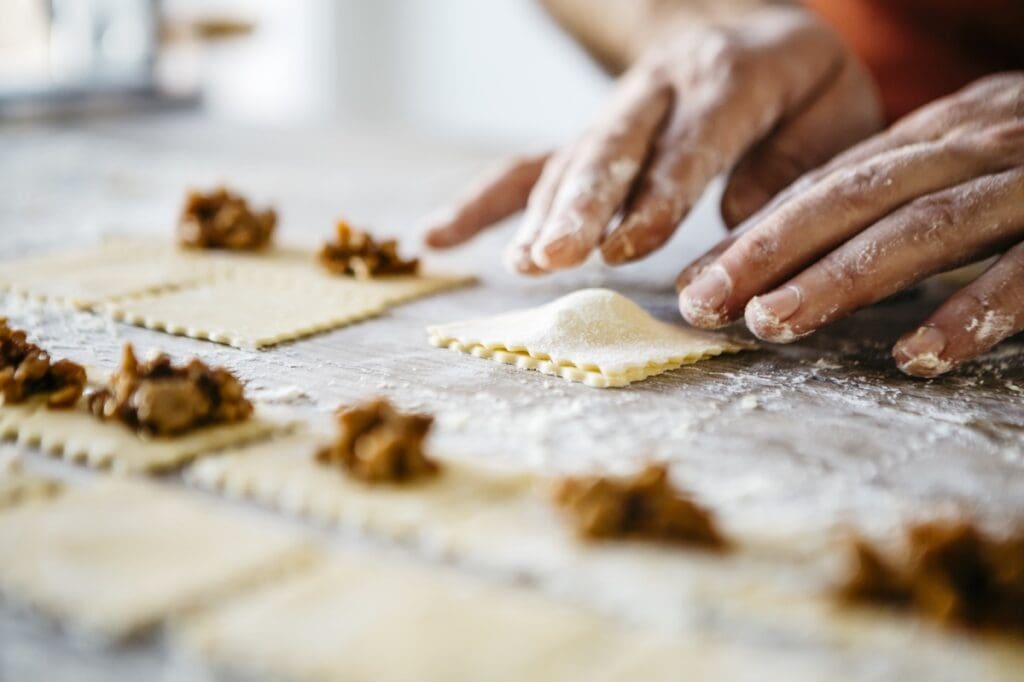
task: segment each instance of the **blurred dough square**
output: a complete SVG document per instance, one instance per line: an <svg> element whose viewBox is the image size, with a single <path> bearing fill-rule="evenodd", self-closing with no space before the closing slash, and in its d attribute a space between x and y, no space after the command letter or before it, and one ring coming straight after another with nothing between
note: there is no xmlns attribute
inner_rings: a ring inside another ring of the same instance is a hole
<svg viewBox="0 0 1024 682"><path fill-rule="evenodd" d="M594 646L604 647L606 664L637 651L632 633L577 608L555 602L525 589L490 585L472 577L459 577L422 565L399 566L341 556L312 571L258 591L221 608L185 620L176 630L178 645L232 671L304 682L350 679L443 681L464 680L542 680L549 663L557 662L563 671L574 660L582 671L595 656Z"/></svg>
<svg viewBox="0 0 1024 682"><path fill-rule="evenodd" d="M46 503L17 507L0 513L0 590L17 601L25 603L73 627L112 638L122 638L154 624L168 616L202 604L253 581L276 574L307 561L310 551L301 539L216 507L193 495L152 484L112 478L73 488Z"/></svg>
<svg viewBox="0 0 1024 682"><path fill-rule="evenodd" d="M463 526L478 516L497 514L502 510L515 515L524 501L537 497L537 506L547 506L535 491L536 483L528 476L508 474L466 464L443 462L440 474L427 480L399 485L370 485L351 479L342 469L315 462L314 454L322 439L306 431L245 447L197 462L185 472L186 480L207 489L221 491L233 497L248 499L290 513L296 513L323 522L361 530L373 535L394 540L422 543L443 550Z"/></svg>

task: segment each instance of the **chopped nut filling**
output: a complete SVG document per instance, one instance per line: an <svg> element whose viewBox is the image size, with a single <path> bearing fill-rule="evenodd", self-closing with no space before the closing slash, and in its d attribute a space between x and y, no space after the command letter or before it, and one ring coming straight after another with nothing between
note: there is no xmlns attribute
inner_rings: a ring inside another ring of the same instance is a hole
<svg viewBox="0 0 1024 682"><path fill-rule="evenodd" d="M367 483L404 482L435 475L439 470L439 465L423 453L423 441L434 419L426 415L398 413L385 399L376 399L368 402L341 410L338 414L339 434L337 440L317 453L315 458L322 463L339 465L354 477Z"/></svg>
<svg viewBox="0 0 1024 682"><path fill-rule="evenodd" d="M88 401L91 412L102 419L118 420L141 433L160 436L179 435L190 430L208 425L240 422L250 417L254 406L245 398L242 384L224 368L211 368L195 358L182 367L175 367L168 356L161 354L146 362L139 363L130 344L125 345L121 366L111 378L110 385L89 395Z"/></svg>
<svg viewBox="0 0 1024 682"><path fill-rule="evenodd" d="M352 275L359 279L366 279L382 275L415 274L418 268L418 259L404 260L397 253L397 240L388 240L377 243L368 233L352 228L348 222L342 220L336 224L337 235L335 241L325 243L319 254L320 263L331 272L337 274Z"/></svg>
<svg viewBox="0 0 1024 682"><path fill-rule="evenodd" d="M5 318L0 317L0 394L6 404L20 403L35 395L47 394L47 406L54 408L67 408L76 404L83 393L86 381L86 373L83 367L68 360L62 360L52 363L49 354L38 346L27 341L25 332L11 328Z"/></svg>
<svg viewBox="0 0 1024 682"><path fill-rule="evenodd" d="M250 209L245 199L222 187L208 194L193 192L189 193L178 224L178 238L181 245L186 247L208 249L251 250L261 249L269 244L277 220L276 211L270 209L257 213Z"/></svg>
<svg viewBox="0 0 1024 682"><path fill-rule="evenodd" d="M667 465L651 465L632 477L617 479L602 477L584 477L563 479L555 489L555 500L572 515L578 535L592 539L622 537L636 537L704 546L712 548L724 548L727 543L716 527L710 512L689 499L673 487L669 479Z"/></svg>
<svg viewBox="0 0 1024 682"><path fill-rule="evenodd" d="M980 627L1004 628L1024 632L1024 533L1001 539L991 538L969 521L928 523L912 526L907 531L907 549L901 556L887 557L863 538L854 539L855 568L840 589L840 596L848 600L884 603L916 610L943 623Z"/></svg>

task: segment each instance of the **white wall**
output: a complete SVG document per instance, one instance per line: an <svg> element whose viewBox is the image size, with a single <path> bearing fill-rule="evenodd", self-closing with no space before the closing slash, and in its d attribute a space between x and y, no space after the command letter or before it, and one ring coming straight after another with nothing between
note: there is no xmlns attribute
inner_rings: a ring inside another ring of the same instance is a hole
<svg viewBox="0 0 1024 682"><path fill-rule="evenodd" d="M403 126L422 133L479 142L489 146L539 146L561 142L577 132L587 120L609 88L609 81L531 0L168 0L167 9L179 17L229 12L254 20L259 27L252 37L217 45L205 51L199 70L210 111L219 117L266 124L293 125L331 120Z"/></svg>

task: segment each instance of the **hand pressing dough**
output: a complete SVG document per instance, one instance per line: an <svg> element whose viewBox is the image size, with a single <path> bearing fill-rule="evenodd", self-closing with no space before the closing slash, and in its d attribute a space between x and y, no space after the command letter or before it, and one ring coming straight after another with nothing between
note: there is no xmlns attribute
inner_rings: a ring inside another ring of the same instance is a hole
<svg viewBox="0 0 1024 682"><path fill-rule="evenodd" d="M302 539L232 513L193 495L153 484L110 478L68 490L48 503L16 508L0 513L0 591L77 629L116 639L129 636L173 614L198 606L253 582L299 567L310 559L311 551Z"/></svg>
<svg viewBox="0 0 1024 682"><path fill-rule="evenodd" d="M276 431L285 431L289 426L262 415L260 411L244 422L206 427L176 437L162 438L144 438L120 423L103 421L88 412L82 404L71 410L55 410L36 404L0 406L0 438L13 439L27 446L36 447L72 462L80 462L94 468L109 468L123 473L156 472L176 467L200 455L268 436Z"/></svg>
<svg viewBox="0 0 1024 682"><path fill-rule="evenodd" d="M537 308L512 312L488 318L432 326L427 329L432 344L598 387L619 387L709 357L750 348L749 344L735 342L722 335L696 331L656 320L629 299L607 289L584 289Z"/></svg>
<svg viewBox="0 0 1024 682"><path fill-rule="evenodd" d="M138 239L114 241L88 249L32 257L20 260L0 262L0 290L35 299L60 303L83 309L92 309L104 302L191 284L210 278L223 268L218 260Z"/></svg>
<svg viewBox="0 0 1024 682"><path fill-rule="evenodd" d="M521 506L529 503L546 508L546 501L534 490L536 482L526 476L507 474L459 463L443 463L440 474L427 480L395 485L369 485L353 479L340 468L315 461L314 454L324 440L313 433L303 432L246 447L195 463L185 473L186 480L207 489L221 491L233 497L255 500L267 506L329 524L338 525L388 539L420 545L436 551L450 551L449 543L454 534L481 514L500 514L521 518Z"/></svg>
<svg viewBox="0 0 1024 682"><path fill-rule="evenodd" d="M318 569L265 588L215 610L184 620L175 630L175 644L229 670L267 678L311 682L348 679L445 681L474 680L627 679L618 675L637 662L638 654L657 652L642 633L626 629L581 610L547 599L523 589L493 586L471 577L456 578L448 572L423 566L390 564L348 556L335 556ZM661 679L675 679L679 671L664 669ZM573 678L561 676L568 671L581 673Z"/></svg>
<svg viewBox="0 0 1024 682"><path fill-rule="evenodd" d="M466 278L412 276L363 281L314 273L301 274L292 266L285 267L275 276L272 271L253 278L254 266L236 267L235 275L189 288L123 300L110 304L106 310L117 320L173 334L212 341L240 348L262 348L343 326L381 313L399 303L465 284Z"/></svg>

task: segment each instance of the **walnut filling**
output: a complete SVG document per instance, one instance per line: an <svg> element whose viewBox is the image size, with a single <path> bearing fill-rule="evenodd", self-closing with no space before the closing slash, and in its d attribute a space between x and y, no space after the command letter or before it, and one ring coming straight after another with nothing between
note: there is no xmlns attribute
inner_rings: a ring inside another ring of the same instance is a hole
<svg viewBox="0 0 1024 682"><path fill-rule="evenodd" d="M418 259L404 260L397 254L397 240L375 241L368 233L352 228L348 222L343 220L338 222L336 240L324 244L319 254L320 263L332 273L356 276L360 280L382 275L415 274L418 268Z"/></svg>
<svg viewBox="0 0 1024 682"><path fill-rule="evenodd" d="M88 402L91 412L102 419L120 421L141 433L160 436L179 435L190 430L208 425L240 422L250 417L254 406L245 398L241 383L226 369L211 368L195 358L182 367L175 367L168 356L161 354L146 362L139 363L130 344L125 345L121 366L111 378L110 385L89 395Z"/></svg>
<svg viewBox="0 0 1024 682"><path fill-rule="evenodd" d="M667 465L650 465L634 476L620 479L601 477L564 478L555 489L555 501L571 515L577 532L581 537L592 539L623 537L635 537L703 546L711 548L724 548L727 543L716 527L710 512L689 499L673 487L669 479Z"/></svg>
<svg viewBox="0 0 1024 682"><path fill-rule="evenodd" d="M83 367L68 360L62 360L52 363L49 354L38 346L27 341L25 332L11 328L5 318L0 317L0 394L6 404L21 403L35 395L47 395L47 406L54 408L67 408L76 404L83 393L86 380L86 373Z"/></svg>
<svg viewBox="0 0 1024 682"><path fill-rule="evenodd" d="M245 199L221 187L208 194L193 192L189 193L178 223L178 239L180 245L191 248L242 250L254 250L263 248L269 244L277 220L276 211L270 209L257 213L250 209Z"/></svg>
<svg viewBox="0 0 1024 682"><path fill-rule="evenodd" d="M979 627L1003 628L1024 632L1024 533L1001 539L992 538L968 521L926 523L909 527L907 531L907 548L901 555L888 557L862 538L853 541L855 568L838 592L846 600L883 603L916 610L943 623Z"/></svg>
<svg viewBox="0 0 1024 682"><path fill-rule="evenodd" d="M433 422L432 416L400 413L385 399L376 399L338 412L339 435L335 442L317 452L316 459L323 464L339 465L355 478L368 483L399 483L432 476L438 473L439 465L423 453L423 441Z"/></svg>

